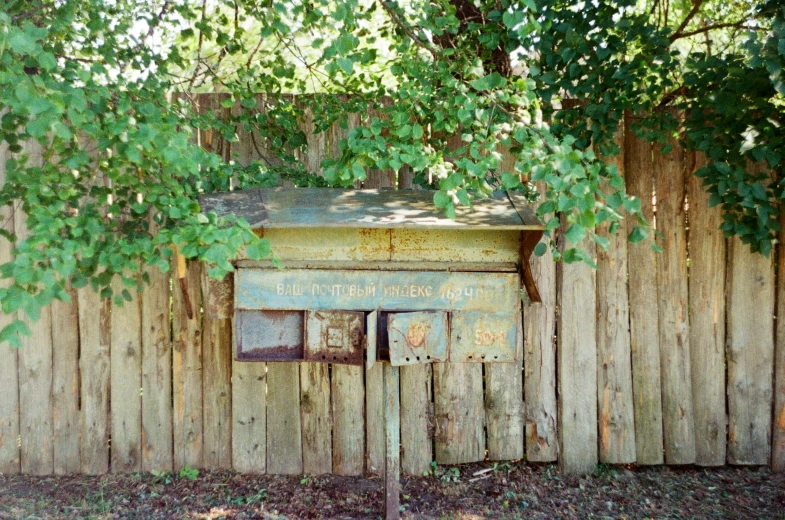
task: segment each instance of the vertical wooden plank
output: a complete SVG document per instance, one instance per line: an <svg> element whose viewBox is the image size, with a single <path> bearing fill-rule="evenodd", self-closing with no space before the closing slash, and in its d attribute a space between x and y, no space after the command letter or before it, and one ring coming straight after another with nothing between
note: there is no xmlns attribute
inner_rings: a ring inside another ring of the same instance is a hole
<svg viewBox="0 0 785 520"><path fill-rule="evenodd" d="M628 272L627 268L628 258L626 233L621 232L614 235L608 234L608 225L604 224L597 232L608 239L609 245L606 251L597 250L597 318L598 380L597 393L599 420L599 458L601 462L615 464L635 462L636 458L629 321ZM612 158L605 158L616 166L620 174L624 176L624 130L621 126L616 135L616 141L622 152Z"/></svg>
<svg viewBox="0 0 785 520"><path fill-rule="evenodd" d="M53 473L53 412L52 389L52 348L51 307L43 307L39 319L34 323L24 319L32 331L32 336L22 338L22 345L19 351L19 392L21 455L21 473L33 475L45 475Z"/></svg>
<svg viewBox="0 0 785 520"><path fill-rule="evenodd" d="M773 472L785 472L785 232L782 232L777 248L778 253L777 292L776 349L774 363L774 420L772 440L772 459L771 463ZM781 219L781 224L785 230L785 215Z"/></svg>
<svg viewBox="0 0 785 520"><path fill-rule="evenodd" d="M232 368L232 430L232 461L234 470L243 473L264 473L266 469L267 438L266 417L266 364L233 361Z"/></svg>
<svg viewBox="0 0 785 520"><path fill-rule="evenodd" d="M170 323L170 273L163 273L157 268L146 267L145 270L150 278L150 285L145 287L141 300L142 350L142 471L164 471L171 470L173 466L172 394L172 347Z"/></svg>
<svg viewBox="0 0 785 520"><path fill-rule="evenodd" d="M71 302L63 302L56 300L52 303L53 385L53 418L54 474L68 474L80 472L80 451L79 428L80 422L79 399L79 338L77 297L75 291L70 291Z"/></svg>
<svg viewBox="0 0 785 520"><path fill-rule="evenodd" d="M769 463L771 452L770 440L772 409L774 346L773 330L774 294L774 273L771 259L751 252L737 237L729 239L727 294L727 374L729 423L728 428L728 462L732 464L749 464L760 465Z"/></svg>
<svg viewBox="0 0 785 520"><path fill-rule="evenodd" d="M18 354L18 365L21 453L21 472L27 474L52 474L54 466L53 441L52 375L53 366L51 306L41 309L39 320L35 322L22 318L32 332L31 336L22 338L22 344ZM26 225L27 216L18 208L14 217L15 232L19 244L30 235ZM30 164L41 164L43 160L43 149L37 142L27 142L25 148Z"/></svg>
<svg viewBox="0 0 785 520"><path fill-rule="evenodd" d="M643 465L655 465L663 463L662 401L661 391L661 374L659 346L657 285L656 281L657 265L656 253L649 247L649 243L628 246L628 280L634 407L637 463ZM654 168L652 146L644 140L637 137L630 127L633 118L627 114L625 136L625 172L628 194L640 198L643 216L654 226L654 210L652 201ZM628 221L627 232L631 232L635 225L634 221Z"/></svg>
<svg viewBox="0 0 785 520"><path fill-rule="evenodd" d="M400 390L400 380L399 369L384 362L383 367L384 419L385 441L384 479L385 483L385 515L387 519L396 519L400 517Z"/></svg>
<svg viewBox="0 0 785 520"><path fill-rule="evenodd" d="M18 375L18 352L7 344L0 344L0 405L0 473L7 474L12 474L20 472L20 455L18 442L19 434L19 398ZM14 210L8 206L1 206L0 210L1 224L10 230L14 230ZM0 241L0 265L12 260L13 245L3 237ZM8 149L7 144L3 142L0 146L0 185L5 183L5 163L8 158ZM0 312L0 330L9 324L16 318L16 314L7 314ZM4 280L0 282L0 287L6 287L9 283Z"/></svg>
<svg viewBox="0 0 785 520"><path fill-rule="evenodd" d="M210 318L206 311L203 316L202 344L203 348L203 391L204 406L203 410L204 430L204 467L227 469L232 468L231 455L231 390L232 336L231 318ZM203 289L207 287L206 270L203 270Z"/></svg>
<svg viewBox="0 0 785 520"><path fill-rule="evenodd" d="M385 456L384 421L383 371L381 363L377 363L369 370L365 371L366 422L367 470L370 474L383 472ZM390 170L381 171L375 170L369 172L363 187L371 189L390 188L395 186L395 174ZM377 114L371 113L372 117Z"/></svg>
<svg viewBox="0 0 785 520"><path fill-rule="evenodd" d="M204 370L203 377L204 407L203 411L204 423L204 467L227 469L232 467L231 454L231 319L211 319L205 314L203 318L203 362Z"/></svg>
<svg viewBox="0 0 785 520"><path fill-rule="evenodd" d="M324 363L300 363L300 380L301 386L300 405L302 429L303 469L304 474L327 474L332 472L332 431L329 365Z"/></svg>
<svg viewBox="0 0 785 520"><path fill-rule="evenodd" d="M559 308L558 323L558 353L559 429L560 447L559 460L562 471L566 473L588 473L593 471L598 461L597 440L597 325L592 317L596 316L596 270L582 262L567 264L562 262L557 267ZM578 246L584 248L594 259L595 255L593 243L586 240ZM562 248L565 240L562 236Z"/></svg>
<svg viewBox="0 0 785 520"><path fill-rule="evenodd" d="M523 309L524 347L523 353L526 455L527 461L538 462L549 462L557 460L558 447L557 428L556 371L556 346L555 337L557 296L556 295L556 267L550 247L542 257L533 256L530 260L531 269L541 297L541 303L527 303ZM541 184L537 186L541 199L545 194L545 187Z"/></svg>
<svg viewBox="0 0 785 520"><path fill-rule="evenodd" d="M430 469L430 464L433 459L433 444L432 433L435 427L432 423L433 409L432 382L433 376L432 365L428 364L401 366L399 372L401 386L407 390L401 393L400 401L401 423L401 468L404 473L419 476ZM413 176L407 166L398 172L398 183L399 189L413 189Z"/></svg>
<svg viewBox="0 0 785 520"><path fill-rule="evenodd" d="M405 474L420 476L430 469L430 464L433 459L432 434L433 426L430 419L432 415L432 365L428 364L404 366L400 367L400 386L407 390L401 393L400 411L401 415L401 469Z"/></svg>
<svg viewBox="0 0 785 520"><path fill-rule="evenodd" d="M516 339L517 359L515 363L484 363L485 383L485 410L488 458L492 460L515 460L523 457L524 450L523 363L522 343L523 335L520 311L518 314L517 335ZM503 157L501 167L505 172L514 170L515 156L506 150L499 150Z"/></svg>
<svg viewBox="0 0 785 520"><path fill-rule="evenodd" d="M81 397L80 437L81 445L81 472L89 474L99 474L107 472L109 468L109 418L111 317L111 301L102 299L90 287L77 290L79 322Z"/></svg>
<svg viewBox="0 0 785 520"><path fill-rule="evenodd" d="M267 472L273 474L299 474L303 473L302 444L300 414L300 396L299 363L269 363L267 367L267 457Z"/></svg>
<svg viewBox="0 0 785 520"><path fill-rule="evenodd" d="M141 470L141 309L138 295L132 301L124 303L123 307L113 307L111 315L111 330L110 357L112 361L110 370L111 442L111 467L113 472L126 472ZM113 290L117 295L124 289L120 280L114 280Z"/></svg>
<svg viewBox="0 0 785 520"><path fill-rule="evenodd" d="M179 469L185 466L196 467L203 467L203 416L201 318L200 305L200 265L193 260L187 267L186 286L193 316L189 318L182 288L178 280L173 280L173 308L172 312L173 348L173 393L174 411L173 415L174 459L174 468Z"/></svg>
<svg viewBox="0 0 785 520"><path fill-rule="evenodd" d="M695 421L696 464L703 466L720 466L726 463L726 434L727 422L725 392L725 271L726 253L725 240L719 227L722 222L720 207L710 208L708 195L701 185L701 180L693 175L687 175L687 197L689 205L689 308L691 371ZM706 164L705 156L699 152L695 157L695 170Z"/></svg>
<svg viewBox="0 0 785 520"><path fill-rule="evenodd" d="M384 419L383 372L382 363L377 363L365 372L365 393L367 460L367 472L372 473L381 473L384 468L384 451L385 447L384 432Z"/></svg>
<svg viewBox="0 0 785 520"><path fill-rule="evenodd" d="M332 365L332 402L333 424L333 473L341 475L362 475L364 468L365 438L365 393L363 379L364 367L341 365Z"/></svg>
<svg viewBox="0 0 785 520"><path fill-rule="evenodd" d="M484 433L485 419L483 396L482 364L472 363L438 363L433 366L434 380L435 444L435 460L441 464L456 464L480 461L484 459L485 451L485 437Z"/></svg>
<svg viewBox="0 0 785 520"><path fill-rule="evenodd" d="M667 142L673 147L667 155L655 148L654 163L657 203L657 231L663 236L662 243L663 252L657 255L657 287L659 315L659 331L665 458L667 464L689 464L695 462L695 441L689 335L686 221L684 208L685 192L685 157L676 137L671 136Z"/></svg>
<svg viewBox="0 0 785 520"><path fill-rule="evenodd" d="M524 454L523 394L522 351L522 341L523 335L521 319L521 313L518 312L517 339L518 361L511 363L485 363L485 407L488 459L493 460L516 460L522 458Z"/></svg>

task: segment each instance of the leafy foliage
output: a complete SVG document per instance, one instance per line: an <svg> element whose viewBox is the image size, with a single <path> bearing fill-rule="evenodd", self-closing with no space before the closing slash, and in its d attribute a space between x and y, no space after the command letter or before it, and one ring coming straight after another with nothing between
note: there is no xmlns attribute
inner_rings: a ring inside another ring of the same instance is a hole
<svg viewBox="0 0 785 520"><path fill-rule="evenodd" d="M727 236L738 235L755 250L768 253L779 229L781 178L785 13L777 1L609 2L581 3L546 0L410 0L187 1L9 0L0 9L0 143L14 155L6 164L0 204L19 208L27 217L6 220L4 233L16 243L15 257L0 268L8 283L0 292L2 310L35 318L52 299L68 300L69 289L89 285L121 305L141 283L135 274L143 264L168 270L172 251L209 263L211 276L221 277L233 269L230 261L242 248L254 259L271 258L270 246L242 221L199 214L198 194L278 184L283 179L299 186L354 186L375 168L412 172L417 183L434 192L434 203L448 215L499 188L520 191L535 200L535 184L545 187L539 211L557 259L592 262L578 244L590 237L603 249L609 242L595 231L604 225L615 231L624 215L639 222L628 238L635 243L650 235L638 201L624 194L624 182L615 167L597 159L618 152L612 138L626 110L642 115L638 133L660 143L679 129L679 112L685 115L681 134L685 145L705 153L710 162L700 171L714 204L722 205ZM306 111L315 134L354 126L318 168L304 160L308 139L302 129ZM199 139L216 135L233 144L241 133L251 135L257 160L243 164L225 150L211 151ZM15 343L30 330L21 320L0 331L0 340ZM192 93L221 92L217 107L199 107ZM565 247L557 249L553 238L563 219ZM110 281L119 276L127 288L114 295ZM761 165L749 167L755 161L776 170L772 178Z"/></svg>

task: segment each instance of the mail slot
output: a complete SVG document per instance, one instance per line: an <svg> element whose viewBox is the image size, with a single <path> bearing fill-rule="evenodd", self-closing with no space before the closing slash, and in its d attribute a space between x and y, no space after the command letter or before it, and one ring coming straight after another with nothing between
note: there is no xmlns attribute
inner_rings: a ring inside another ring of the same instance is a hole
<svg viewBox="0 0 785 520"><path fill-rule="evenodd" d="M265 310L239 310L236 315L236 360L241 361L296 361L302 359L304 354L304 313L297 311Z"/></svg>
<svg viewBox="0 0 785 520"><path fill-rule="evenodd" d="M363 312L333 311L308 311L306 322L306 338L305 361L358 365L362 365L365 343L365 317Z"/></svg>
<svg viewBox="0 0 785 520"><path fill-rule="evenodd" d="M300 361L371 366L379 360L396 366L440 362L510 362L517 361L522 294L536 301L538 296L527 261L544 230L526 201L513 193L497 192L487 199L475 200L473 208L457 208L455 218L449 218L433 205L432 193L421 191L263 188L201 197L203 211L245 218L256 232L267 238L280 261L278 265L238 257L230 288L210 283L205 301L206 311L215 316L235 316L235 358L239 361ZM230 304L226 310L211 307Z"/></svg>

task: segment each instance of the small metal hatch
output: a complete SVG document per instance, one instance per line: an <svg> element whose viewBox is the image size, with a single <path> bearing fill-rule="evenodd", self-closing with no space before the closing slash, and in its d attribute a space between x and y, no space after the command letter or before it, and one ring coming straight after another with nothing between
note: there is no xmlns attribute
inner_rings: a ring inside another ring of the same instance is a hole
<svg viewBox="0 0 785 520"><path fill-rule="evenodd" d="M308 361L355 365L361 366L363 364L365 339L364 330L365 317L363 312L339 311L325 311L319 310L306 312L306 323L305 360Z"/></svg>
<svg viewBox="0 0 785 520"><path fill-rule="evenodd" d="M428 312L392 313L388 315L387 327L390 361L393 366L397 366L448 361L448 316L446 312L440 311Z"/></svg>

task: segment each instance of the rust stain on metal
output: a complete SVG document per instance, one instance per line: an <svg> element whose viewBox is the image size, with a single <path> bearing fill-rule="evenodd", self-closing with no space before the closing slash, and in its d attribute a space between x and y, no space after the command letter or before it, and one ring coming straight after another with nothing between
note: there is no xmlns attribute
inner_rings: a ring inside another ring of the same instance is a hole
<svg viewBox="0 0 785 520"><path fill-rule="evenodd" d="M363 365L364 329L363 323L365 318L363 312L333 311L308 311L306 318L306 338L305 357L306 361L356 365Z"/></svg>
<svg viewBox="0 0 785 520"><path fill-rule="evenodd" d="M303 312L295 311L271 311L267 310L249 311L239 310L237 314L236 323L236 359L244 361L297 361L303 359L304 338L303 329Z"/></svg>
<svg viewBox="0 0 785 520"><path fill-rule="evenodd" d="M230 274L226 276L223 280L217 280L208 276L203 269L203 292L205 300L204 306L209 318L214 319L225 319L231 317L234 305L234 277Z"/></svg>

